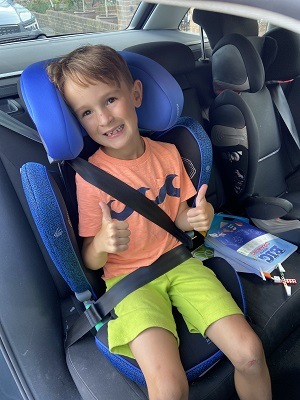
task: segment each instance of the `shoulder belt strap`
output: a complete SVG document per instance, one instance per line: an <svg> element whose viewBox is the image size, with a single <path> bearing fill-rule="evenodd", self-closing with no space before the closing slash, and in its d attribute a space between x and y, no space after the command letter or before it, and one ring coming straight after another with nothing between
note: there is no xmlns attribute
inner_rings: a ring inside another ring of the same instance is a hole
<svg viewBox="0 0 300 400"><path fill-rule="evenodd" d="M288 103L286 97L280 84L273 84L268 87L272 98L275 105L281 117L289 131L297 146L300 150L300 145L299 138L292 114Z"/></svg>
<svg viewBox="0 0 300 400"><path fill-rule="evenodd" d="M176 227L176 226L169 216L155 203L141 193L124 182L97 167L85 160L78 157L77 158L68 162L76 172L78 172L85 180L109 194L130 207L146 218L153 222L167 231L188 247L192 248L192 240L190 236Z"/></svg>

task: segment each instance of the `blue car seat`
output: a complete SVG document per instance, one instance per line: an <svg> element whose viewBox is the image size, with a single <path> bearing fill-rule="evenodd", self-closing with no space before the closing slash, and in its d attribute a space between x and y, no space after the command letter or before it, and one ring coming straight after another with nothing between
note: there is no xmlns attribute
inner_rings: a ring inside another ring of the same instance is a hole
<svg viewBox="0 0 300 400"><path fill-rule="evenodd" d="M44 244L53 262L78 299L84 301L86 309L97 300L99 289L94 289L95 276L91 276L91 272L86 270L80 256L80 241L76 233L76 213L72 207L74 203L74 180L68 164L80 157L85 157L95 150L95 146L65 103L60 94L48 78L46 71L47 61L31 65L21 74L20 87L23 99L39 133L50 160L59 164L61 175L58 179L52 175L50 170L38 163L25 163L21 169L21 176L26 197L35 222ZM137 110L139 125L144 134L156 140L172 142L176 144L189 174L196 188L209 181L212 158L210 141L201 125L188 117L180 118L183 99L181 89L175 80L167 71L154 61L140 55L127 52L121 52L127 63L134 78L143 81L144 95L142 106ZM222 355L219 349L200 335L189 334L180 314L174 308L174 313L181 342L180 347L181 358L189 381L196 379L219 361ZM131 359L112 354L108 350L107 342L106 321L112 316L107 313L105 320L95 322L96 329L90 330L94 335L96 345L100 350L119 371L138 384L145 384L144 378L136 362ZM207 266L213 269L216 274L233 296L241 308L245 311L245 303L239 278L231 266L221 258L213 258L206 261ZM87 399L86 388L82 388L80 373L73 374L73 378L83 397ZM66 325L70 324L85 310L75 302L79 312L73 310L68 317ZM71 346L67 351L68 365L76 363L78 352L72 360L72 348L77 346Z"/></svg>

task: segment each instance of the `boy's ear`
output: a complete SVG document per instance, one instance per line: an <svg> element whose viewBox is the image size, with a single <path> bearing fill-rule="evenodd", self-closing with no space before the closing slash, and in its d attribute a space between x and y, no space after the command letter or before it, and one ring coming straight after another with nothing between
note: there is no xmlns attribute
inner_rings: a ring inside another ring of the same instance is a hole
<svg viewBox="0 0 300 400"><path fill-rule="evenodd" d="M135 107L137 108L141 106L142 100L143 89L142 84L140 80L135 80L134 83L133 90L133 94L135 102Z"/></svg>

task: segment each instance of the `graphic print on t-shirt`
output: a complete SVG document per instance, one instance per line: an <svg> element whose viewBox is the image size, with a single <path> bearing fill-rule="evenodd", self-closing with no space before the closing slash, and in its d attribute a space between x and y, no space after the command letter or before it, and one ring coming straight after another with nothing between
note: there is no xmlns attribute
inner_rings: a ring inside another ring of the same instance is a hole
<svg viewBox="0 0 300 400"><path fill-rule="evenodd" d="M180 197L180 188L174 187L173 182L174 178L179 175L174 174L170 174L166 176L165 181L163 185L159 190L157 197L153 201L158 205L163 203L167 195L174 197ZM125 205L123 211L117 212L112 209L112 205L115 200L110 200L107 205L108 205L111 211L111 217L120 221L124 221L133 213L133 209ZM142 187L136 190L140 191L139 192L146 196L146 192L151 189L146 187Z"/></svg>

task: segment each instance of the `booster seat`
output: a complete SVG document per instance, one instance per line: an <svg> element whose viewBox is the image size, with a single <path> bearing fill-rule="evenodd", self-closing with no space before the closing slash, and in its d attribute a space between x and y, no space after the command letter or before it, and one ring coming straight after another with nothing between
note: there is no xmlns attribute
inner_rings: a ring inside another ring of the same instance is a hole
<svg viewBox="0 0 300 400"><path fill-rule="evenodd" d="M193 183L197 189L209 180L211 164L211 149L210 142L205 132L199 124L189 118L179 118L182 108L182 92L176 81L157 63L141 55L122 52L134 78L143 81L144 95L142 106L137 110L139 126L151 138L175 143L182 157ZM40 234L49 253L63 277L77 296L85 301L95 301L98 295L86 273L80 257L80 252L70 219L77 221L75 216L70 216L67 210L60 191L48 170L40 164L28 163L21 168L21 175L26 196ZM24 101L32 118L36 125L49 158L59 164L67 186L72 184L68 180L68 167L65 161L76 159L79 155L86 154L85 142L94 147L84 131L65 103L57 90L49 80L45 70L47 62L41 62L29 66L21 76L20 87ZM200 335L193 335L188 332L180 314L174 309L175 317L181 341L180 350L181 357L187 376L190 381L198 377L219 361L223 354L215 346ZM95 334L96 345L110 361L124 374L138 384L144 384L144 378L135 361L109 353L107 345L106 323ZM226 288L230 291L242 309L246 309L240 282L234 270L222 259L216 258L207 261L207 265L213 269ZM67 358L71 374L83 398L89 398L90 394L82 385L78 372L74 373L74 363L78 362L78 353L75 345L67 349ZM67 317L67 325L77 316L76 310ZM78 347L84 341L89 339L84 338L79 341ZM90 293L90 299L85 297L86 293Z"/></svg>

